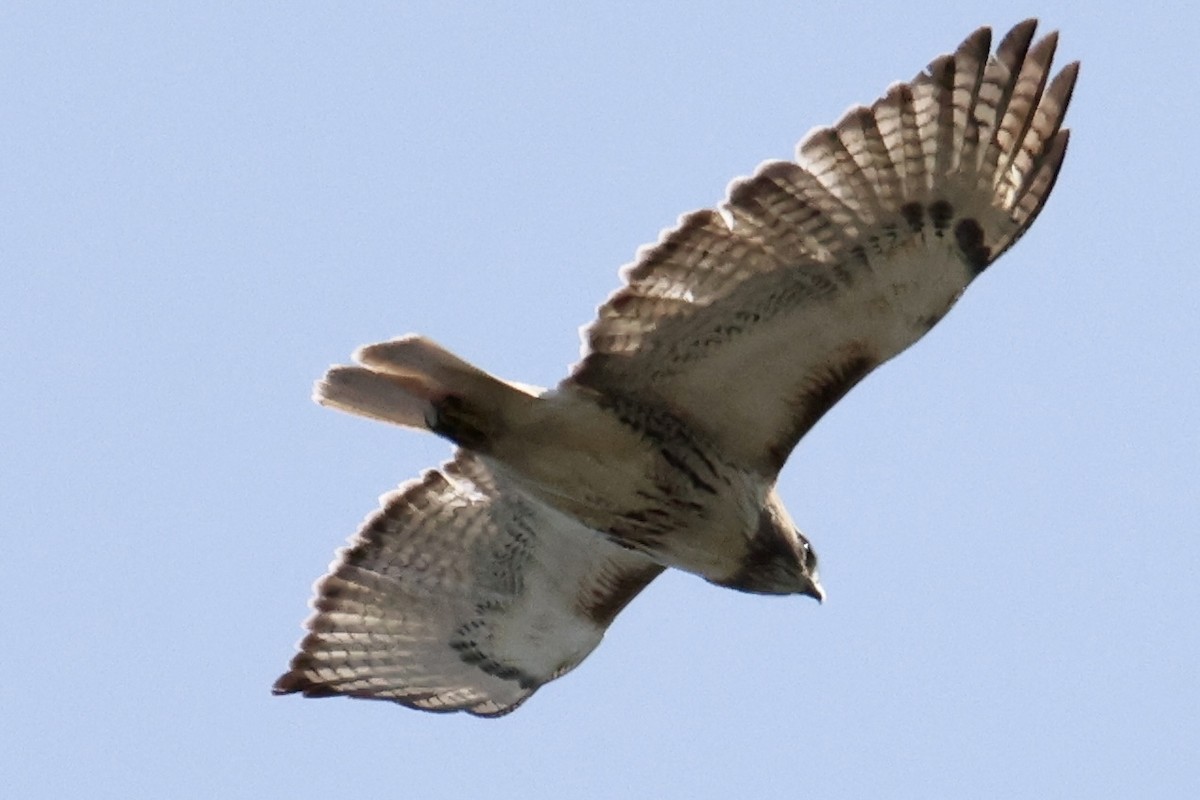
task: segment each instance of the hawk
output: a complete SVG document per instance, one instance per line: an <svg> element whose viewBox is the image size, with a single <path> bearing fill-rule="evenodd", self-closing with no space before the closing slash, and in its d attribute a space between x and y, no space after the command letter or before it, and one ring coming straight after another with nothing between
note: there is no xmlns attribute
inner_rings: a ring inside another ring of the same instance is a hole
<svg viewBox="0 0 1200 800"><path fill-rule="evenodd" d="M608 298L586 330L582 359L556 388L545 391L498 379L417 335L366 346L353 354L358 366L333 366L315 388L315 401L335 409L440 435L458 446L452 460L387 494L317 584L307 633L274 693L385 699L418 709L495 716L511 712L544 684L575 668L599 643L614 617L665 568L684 570L724 587L753 593L823 597L814 550L785 509L774 485L797 441L860 379L923 336L947 313L968 284L1017 241L1038 215L1057 178L1069 139L1062 124L1079 68L1074 62L1049 78L1056 33L1034 42L1035 19L1015 26L991 53L991 30L982 27L908 83L897 83L869 107L853 107L832 127L815 129L799 144L796 161L766 162L752 177L734 182L720 208L689 213L623 270L624 285Z"/></svg>

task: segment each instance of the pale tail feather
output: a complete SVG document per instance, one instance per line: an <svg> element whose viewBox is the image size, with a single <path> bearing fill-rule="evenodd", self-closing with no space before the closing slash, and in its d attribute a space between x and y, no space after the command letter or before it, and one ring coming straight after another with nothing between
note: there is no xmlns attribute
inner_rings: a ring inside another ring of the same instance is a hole
<svg viewBox="0 0 1200 800"><path fill-rule="evenodd" d="M464 361L428 339L412 335L363 347L353 355L362 367L334 366L316 386L313 398L319 403L345 412L400 425L434 432L468 448L486 451L492 441L536 399L532 393L494 377Z"/></svg>
<svg viewBox="0 0 1200 800"><path fill-rule="evenodd" d="M361 367L335 366L314 386L313 399L320 404L345 412L381 421L419 429L427 429L434 409L425 386L418 381L379 373Z"/></svg>

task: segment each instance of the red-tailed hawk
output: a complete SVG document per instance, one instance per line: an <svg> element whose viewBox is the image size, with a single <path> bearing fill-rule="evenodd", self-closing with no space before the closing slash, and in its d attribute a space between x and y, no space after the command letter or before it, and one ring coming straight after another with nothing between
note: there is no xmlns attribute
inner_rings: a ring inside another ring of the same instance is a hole
<svg viewBox="0 0 1200 800"><path fill-rule="evenodd" d="M823 596L813 549L787 513L775 489L776 477L796 443L842 396L872 370L916 341L944 316L969 283L1022 235L1040 211L1056 179L1069 139L1061 125L1078 72L1073 62L1048 81L1056 34L1032 43L1036 22L1017 24L990 57L991 32L983 27L911 81L894 85L873 106L852 108L834 127L814 130L800 144L796 162L767 162L751 178L734 182L722 207L686 215L623 271L625 285L607 300L587 332L583 358L555 390L538 390L496 379L423 338L410 336L361 348L353 357L361 366L334 366L316 386L317 402L343 411L439 434L459 446L452 461L389 493L319 582L301 648L274 692L387 699L415 708L490 716L512 711L542 685L574 668L595 648L618 612L666 567L681 568L720 586L756 593Z"/></svg>

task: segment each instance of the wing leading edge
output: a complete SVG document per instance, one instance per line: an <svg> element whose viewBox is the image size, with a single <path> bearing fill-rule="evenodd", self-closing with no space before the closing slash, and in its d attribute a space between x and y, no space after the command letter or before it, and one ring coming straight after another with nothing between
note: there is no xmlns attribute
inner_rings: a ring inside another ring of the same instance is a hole
<svg viewBox="0 0 1200 800"><path fill-rule="evenodd" d="M1061 126L1079 68L1072 62L1050 80L1050 66L1058 38L1054 32L1033 44L1036 22L1028 19L1008 33L992 56L990 29L976 30L954 53L937 58L910 82L895 84L870 107L853 107L835 126L813 130L799 145L797 162L767 162L750 178L733 183L721 209L690 213L623 271L626 284L609 298L585 333L585 354L562 388L580 387L667 409L697 428L743 465L770 476L778 471L797 442L833 404L869 372L916 341L942 318L972 280L1018 240L1037 216L1057 179L1069 135Z"/></svg>

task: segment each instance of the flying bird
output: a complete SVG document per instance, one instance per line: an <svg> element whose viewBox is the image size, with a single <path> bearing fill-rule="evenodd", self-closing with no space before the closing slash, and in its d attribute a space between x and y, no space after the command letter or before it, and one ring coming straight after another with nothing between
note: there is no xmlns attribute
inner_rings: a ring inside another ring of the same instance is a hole
<svg viewBox="0 0 1200 800"><path fill-rule="evenodd" d="M869 107L853 107L834 125L809 132L792 161L768 162L732 185L719 209L688 213L623 270L623 282L584 332L583 357L557 387L545 391L495 378L419 335L360 347L353 366L334 366L315 387L316 402L339 410L440 435L457 446L452 460L387 494L317 583L306 635L274 693L386 699L417 709L495 716L511 712L541 686L573 669L594 649L617 614L666 567L693 573L719 586L753 593L823 597L814 549L789 516L775 488L778 474L798 441L864 376L923 336L947 313L969 283L1017 241L1040 212L1057 178L1069 140L1062 123L1076 78L1078 62L1050 77L1056 33L1033 42L1036 20L1015 26L991 53L991 30L982 27L908 83L896 83Z"/></svg>

